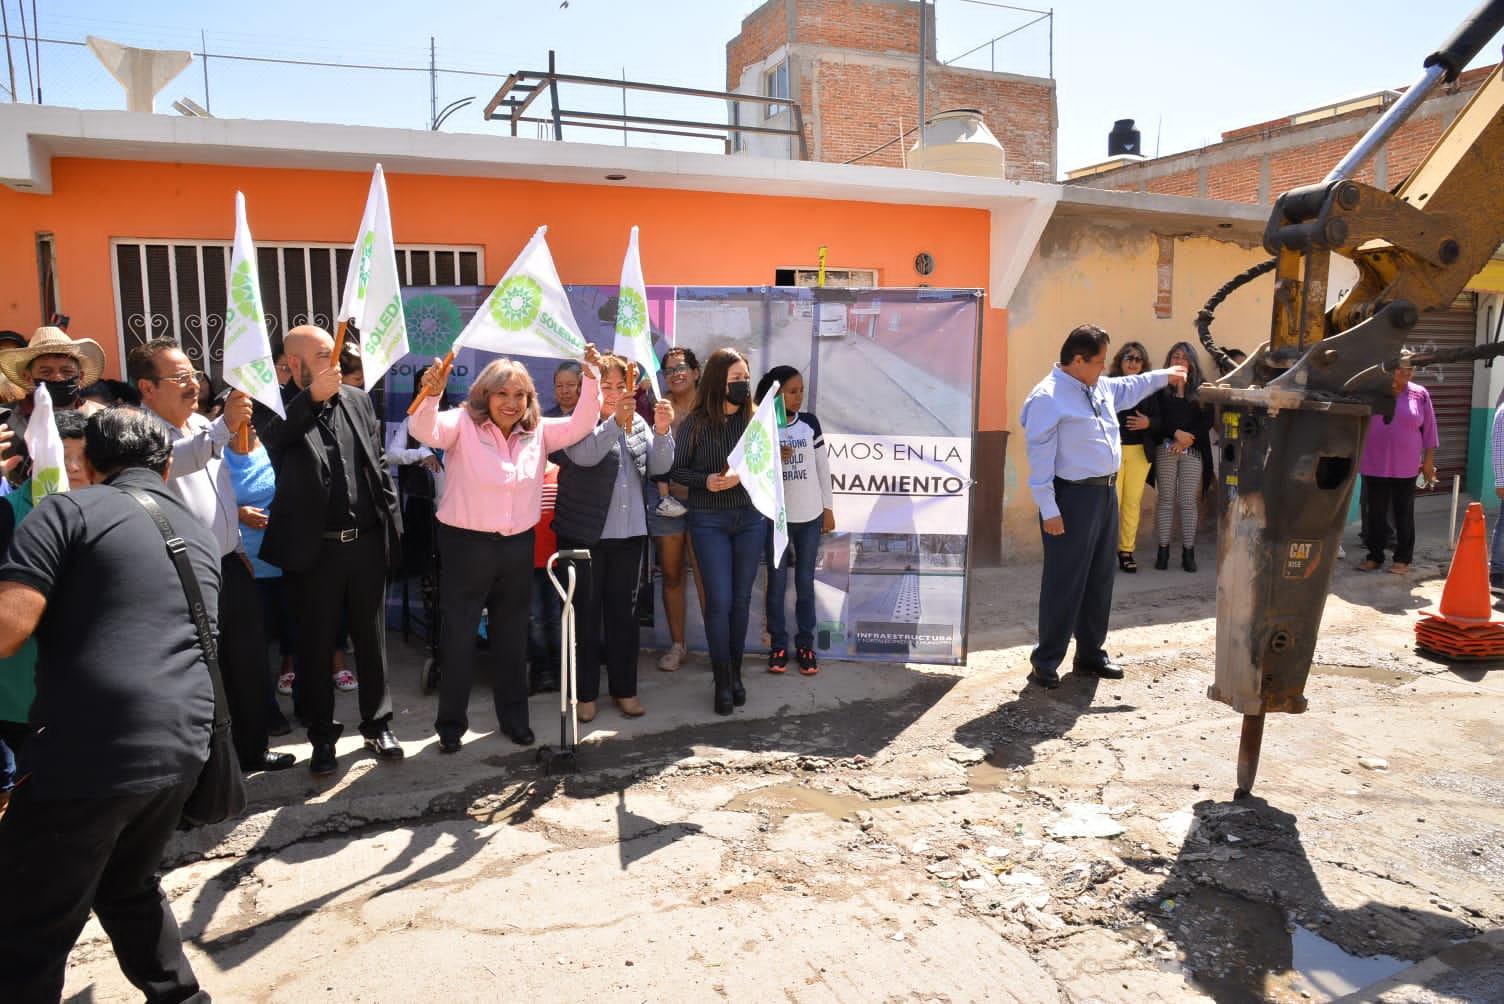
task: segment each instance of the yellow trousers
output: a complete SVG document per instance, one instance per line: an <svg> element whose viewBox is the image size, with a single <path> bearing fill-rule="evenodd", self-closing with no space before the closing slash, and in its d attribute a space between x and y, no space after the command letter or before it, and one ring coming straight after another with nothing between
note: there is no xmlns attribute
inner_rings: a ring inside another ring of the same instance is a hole
<svg viewBox="0 0 1504 1004"><path fill-rule="evenodd" d="M1134 550L1139 523L1142 499L1151 462L1141 444L1127 444L1122 447L1122 461L1116 485L1120 514L1120 551L1130 552Z"/></svg>

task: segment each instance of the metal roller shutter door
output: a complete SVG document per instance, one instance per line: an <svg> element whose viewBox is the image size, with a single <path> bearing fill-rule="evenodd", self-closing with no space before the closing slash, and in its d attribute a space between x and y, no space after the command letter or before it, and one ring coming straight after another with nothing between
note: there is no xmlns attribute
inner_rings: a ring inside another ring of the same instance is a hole
<svg viewBox="0 0 1504 1004"><path fill-rule="evenodd" d="M1442 484L1435 490L1450 492L1453 476L1466 477L1475 363L1469 361L1424 367L1416 370L1413 379L1430 393L1437 419L1440 444L1436 454L1437 477ZM1476 339L1476 294L1469 292L1458 297L1448 309L1423 312L1406 346L1413 350L1464 348L1474 346Z"/></svg>

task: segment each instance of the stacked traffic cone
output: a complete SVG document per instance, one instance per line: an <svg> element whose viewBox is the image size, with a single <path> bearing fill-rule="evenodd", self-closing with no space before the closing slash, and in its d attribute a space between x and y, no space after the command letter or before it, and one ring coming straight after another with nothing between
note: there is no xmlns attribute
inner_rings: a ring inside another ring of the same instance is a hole
<svg viewBox="0 0 1504 1004"><path fill-rule="evenodd" d="M1453 659L1487 659L1504 658L1504 620L1495 617L1491 602L1488 574L1488 552L1483 511L1480 502L1471 502L1467 509L1462 529L1445 584L1439 610L1423 609L1415 629L1419 647Z"/></svg>

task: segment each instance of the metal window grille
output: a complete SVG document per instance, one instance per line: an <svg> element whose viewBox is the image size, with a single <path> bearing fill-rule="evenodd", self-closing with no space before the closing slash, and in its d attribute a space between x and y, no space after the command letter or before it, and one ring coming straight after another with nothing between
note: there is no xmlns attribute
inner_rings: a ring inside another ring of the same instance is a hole
<svg viewBox="0 0 1504 1004"><path fill-rule="evenodd" d="M133 348L155 337L176 338L195 367L217 378L221 377L227 276L231 251L230 242L161 242L121 239L112 241L112 265L121 360ZM332 331L352 253L349 246L258 244L256 251L267 326L273 345L279 345L286 331L301 324L314 324ZM400 282L408 286L480 286L484 272L481 248L469 246L399 246L395 252Z"/></svg>

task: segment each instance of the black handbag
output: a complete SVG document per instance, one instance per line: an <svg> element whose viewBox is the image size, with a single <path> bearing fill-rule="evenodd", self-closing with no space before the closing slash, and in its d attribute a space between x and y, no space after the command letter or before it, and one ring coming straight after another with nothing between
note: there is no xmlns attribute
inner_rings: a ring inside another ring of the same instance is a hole
<svg viewBox="0 0 1504 1004"><path fill-rule="evenodd" d="M197 826L219 823L237 816L246 808L247 798L243 777L231 737L229 716L217 653L217 646L199 584L189 561L185 542L177 536L159 505L148 493L132 487L118 486L140 504L152 518L162 535L169 555L177 570L192 613L214 691L214 714L208 755L193 789L182 809L182 820L186 825Z"/></svg>

